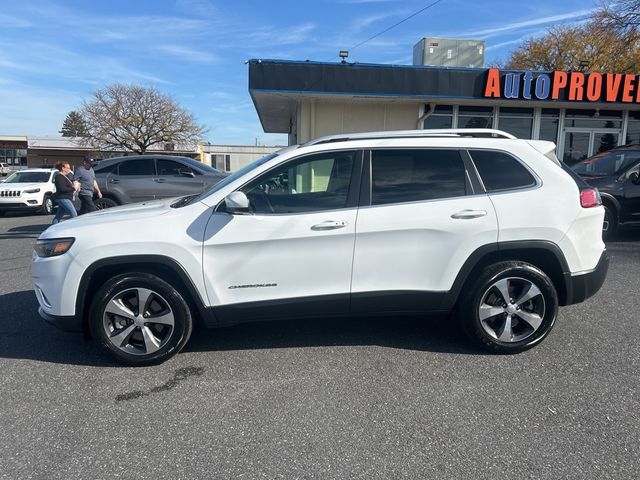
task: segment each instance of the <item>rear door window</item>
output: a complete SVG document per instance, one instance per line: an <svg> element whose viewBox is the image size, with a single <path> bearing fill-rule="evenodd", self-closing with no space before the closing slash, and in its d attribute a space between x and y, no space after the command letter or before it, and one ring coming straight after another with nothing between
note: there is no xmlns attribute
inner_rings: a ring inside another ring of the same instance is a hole
<svg viewBox="0 0 640 480"><path fill-rule="evenodd" d="M463 160L459 152L455 150L417 149L398 150L372 150L371 176L372 182L371 201L372 205L376 205L430 200L463 196L467 193L465 178L465 169Z"/></svg>
<svg viewBox="0 0 640 480"><path fill-rule="evenodd" d="M491 192L529 187L536 185L536 181L532 174L514 157L504 152L489 150L470 150L469 152L476 167L487 192Z"/></svg>
<svg viewBox="0 0 640 480"><path fill-rule="evenodd" d="M147 158L149 159L144 159L126 160L120 163L119 168L119 175L124 176L151 176L155 175L154 158Z"/></svg>

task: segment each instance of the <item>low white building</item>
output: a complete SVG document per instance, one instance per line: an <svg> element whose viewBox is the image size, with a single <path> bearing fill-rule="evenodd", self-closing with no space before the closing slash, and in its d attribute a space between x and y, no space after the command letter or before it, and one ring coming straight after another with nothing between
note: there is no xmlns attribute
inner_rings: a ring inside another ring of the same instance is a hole
<svg viewBox="0 0 640 480"><path fill-rule="evenodd" d="M252 146L202 144L199 146L200 154L200 160L204 163L209 165L219 170L227 172L235 171L257 159L280 150L283 146Z"/></svg>

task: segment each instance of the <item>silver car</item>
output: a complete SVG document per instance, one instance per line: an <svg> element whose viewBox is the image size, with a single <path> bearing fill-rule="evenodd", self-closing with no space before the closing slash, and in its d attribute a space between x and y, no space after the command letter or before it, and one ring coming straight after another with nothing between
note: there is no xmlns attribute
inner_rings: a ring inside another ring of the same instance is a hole
<svg viewBox="0 0 640 480"><path fill-rule="evenodd" d="M139 155L106 159L98 162L94 168L97 182L103 194L103 199L94 199L97 209L109 208L118 205L164 198L176 197L197 194L201 193L225 178L228 174L188 157L156 155Z"/></svg>

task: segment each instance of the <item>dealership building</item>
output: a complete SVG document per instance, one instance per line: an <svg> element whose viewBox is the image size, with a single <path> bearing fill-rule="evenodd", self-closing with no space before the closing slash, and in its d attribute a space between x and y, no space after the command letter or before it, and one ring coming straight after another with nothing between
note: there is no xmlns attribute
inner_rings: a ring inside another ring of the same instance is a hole
<svg viewBox="0 0 640 480"><path fill-rule="evenodd" d="M501 70L495 68L343 63L324 63L307 61L251 60L249 64L249 91L265 133L288 133L289 144L301 143L316 137L332 134L371 131L454 128L493 128L506 131L520 138L551 140L557 144L559 157L569 164L615 146L640 142L640 76L610 72L560 71L556 72Z"/></svg>

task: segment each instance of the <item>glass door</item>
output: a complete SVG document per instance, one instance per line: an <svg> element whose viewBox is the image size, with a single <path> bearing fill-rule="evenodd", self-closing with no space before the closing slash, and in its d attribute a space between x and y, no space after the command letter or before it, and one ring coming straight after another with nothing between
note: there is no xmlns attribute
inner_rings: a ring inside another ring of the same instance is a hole
<svg viewBox="0 0 640 480"><path fill-rule="evenodd" d="M602 129L600 130L588 129L566 128L564 133L562 151L563 151L562 160L569 165L574 164L582 160L601 152L606 151L618 145L620 134L620 130Z"/></svg>

